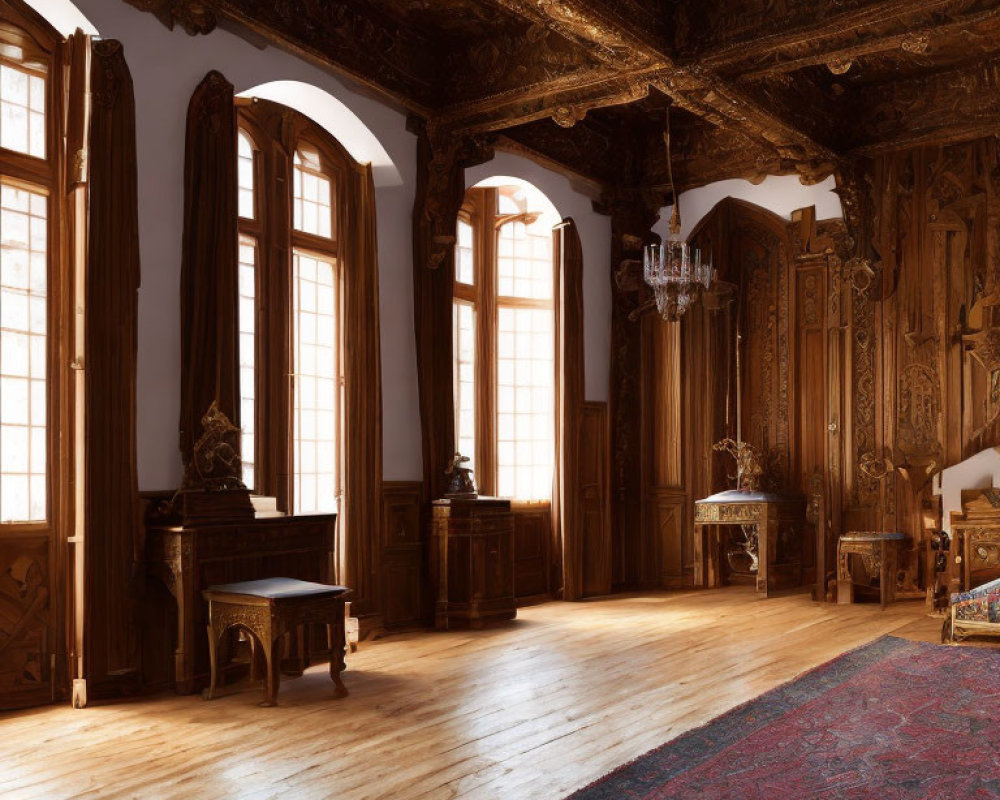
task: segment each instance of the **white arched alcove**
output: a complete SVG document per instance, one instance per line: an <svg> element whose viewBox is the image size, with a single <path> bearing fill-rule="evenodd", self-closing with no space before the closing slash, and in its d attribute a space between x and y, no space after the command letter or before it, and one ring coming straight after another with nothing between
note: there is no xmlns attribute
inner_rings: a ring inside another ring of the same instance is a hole
<svg viewBox="0 0 1000 800"><path fill-rule="evenodd" d="M682 192L680 196L680 208L682 224L681 237L685 241L702 219L722 200L728 197L744 200L771 211L789 221L793 211L810 206L816 206L816 219L821 220L843 217L840 199L835 193L836 183L832 175L822 182L809 186L803 185L796 175L769 176L757 185L738 179L724 180ZM653 231L665 239L669 234L668 225L673 206L667 206L662 211Z"/></svg>
<svg viewBox="0 0 1000 800"><path fill-rule="evenodd" d="M27 0L27 3L63 36L69 36L79 29L89 36L99 36L98 30L83 13L69 0Z"/></svg>
<svg viewBox="0 0 1000 800"><path fill-rule="evenodd" d="M537 224L551 228L560 222L562 218L557 208L544 192L528 181L514 176L498 175L483 179L474 184L475 187L515 187L523 193L528 201L527 205L530 209L540 211L541 215Z"/></svg>
<svg viewBox="0 0 1000 800"><path fill-rule="evenodd" d="M275 80L238 92L239 97L265 99L293 108L311 119L326 130L345 148L355 161L371 164L376 187L400 186L403 182L399 171L375 134L341 101L323 89L301 81L291 80Z"/></svg>
<svg viewBox="0 0 1000 800"><path fill-rule="evenodd" d="M567 177L518 154L499 151L492 160L466 170L466 186L483 185L529 185L544 195L557 211L558 218L572 217L577 226L583 254L585 393L587 401L606 402L609 394L611 295L609 264L611 249L611 233L610 218L594 212L592 199L573 185Z"/></svg>

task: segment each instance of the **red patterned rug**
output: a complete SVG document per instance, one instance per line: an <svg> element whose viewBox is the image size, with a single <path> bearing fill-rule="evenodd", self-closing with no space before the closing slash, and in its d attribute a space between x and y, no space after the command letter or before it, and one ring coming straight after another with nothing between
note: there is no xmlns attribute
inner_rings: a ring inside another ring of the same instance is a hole
<svg viewBox="0 0 1000 800"><path fill-rule="evenodd" d="M648 753L571 796L575 800L666 800L674 798L705 800L869 800L968 800L1000 797L1000 654L990 649L962 649L886 637L848 653Z"/></svg>

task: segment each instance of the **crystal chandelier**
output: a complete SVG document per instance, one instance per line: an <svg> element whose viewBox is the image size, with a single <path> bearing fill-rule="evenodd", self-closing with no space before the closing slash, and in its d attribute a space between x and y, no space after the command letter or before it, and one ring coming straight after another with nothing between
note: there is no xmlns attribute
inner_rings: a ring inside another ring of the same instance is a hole
<svg viewBox="0 0 1000 800"><path fill-rule="evenodd" d="M669 226L669 237L664 243L647 245L644 249L644 280L653 289L657 308L664 320L676 322L713 282L715 274L710 262L702 262L701 251L697 248L693 248L680 239L681 225L678 199L672 174L669 115L668 106L664 140L666 148L667 168L674 204Z"/></svg>

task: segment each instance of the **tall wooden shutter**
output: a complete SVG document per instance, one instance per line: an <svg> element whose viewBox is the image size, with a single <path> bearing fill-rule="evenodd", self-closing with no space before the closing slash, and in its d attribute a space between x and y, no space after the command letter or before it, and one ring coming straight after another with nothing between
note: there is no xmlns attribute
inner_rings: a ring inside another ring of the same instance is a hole
<svg viewBox="0 0 1000 800"><path fill-rule="evenodd" d="M140 664L139 609L144 571L141 532L137 517L136 422L137 303L140 273L134 95L131 78L120 42L106 40L93 43L91 79L92 115L90 134L89 219L85 287L87 313L85 344L86 427L85 518L86 531L85 670L90 696L98 696L117 681L136 679Z"/></svg>
<svg viewBox="0 0 1000 800"><path fill-rule="evenodd" d="M579 462L580 454L581 414L585 393L584 382L583 307L582 277L583 263L582 249L576 225L571 218L566 218L553 231L555 322L555 385L556 405L555 442L556 452L552 508L553 548L556 584L559 585L559 566L561 562L563 598L567 600L580 599L583 591L583 574L580 478Z"/></svg>

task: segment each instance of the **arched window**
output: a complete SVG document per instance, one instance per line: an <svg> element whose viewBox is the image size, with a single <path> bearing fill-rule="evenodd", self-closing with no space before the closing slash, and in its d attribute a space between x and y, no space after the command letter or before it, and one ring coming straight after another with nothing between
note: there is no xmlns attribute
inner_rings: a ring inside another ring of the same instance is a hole
<svg viewBox="0 0 1000 800"><path fill-rule="evenodd" d="M470 189L458 219L454 300L454 368L457 448L472 459L481 491L522 501L545 501L551 499L554 456L554 404L553 275L552 227L559 219L545 196L531 187L518 185Z"/></svg>
<svg viewBox="0 0 1000 800"><path fill-rule="evenodd" d="M53 293L59 285L58 236L53 224L57 216L58 177L55 157L59 128L54 122L53 56L47 45L8 21L0 24L0 398L0 523L41 525L51 520L50 502L57 459L53 458L58 416L55 412L53 371L59 344L53 332Z"/></svg>
<svg viewBox="0 0 1000 800"><path fill-rule="evenodd" d="M301 514L336 511L341 490L343 381L341 330L341 258L337 235L339 177L345 157L339 145L324 131L299 113L268 101L238 101L239 283L239 346L242 443L245 484L257 493L276 495L280 508Z"/></svg>

